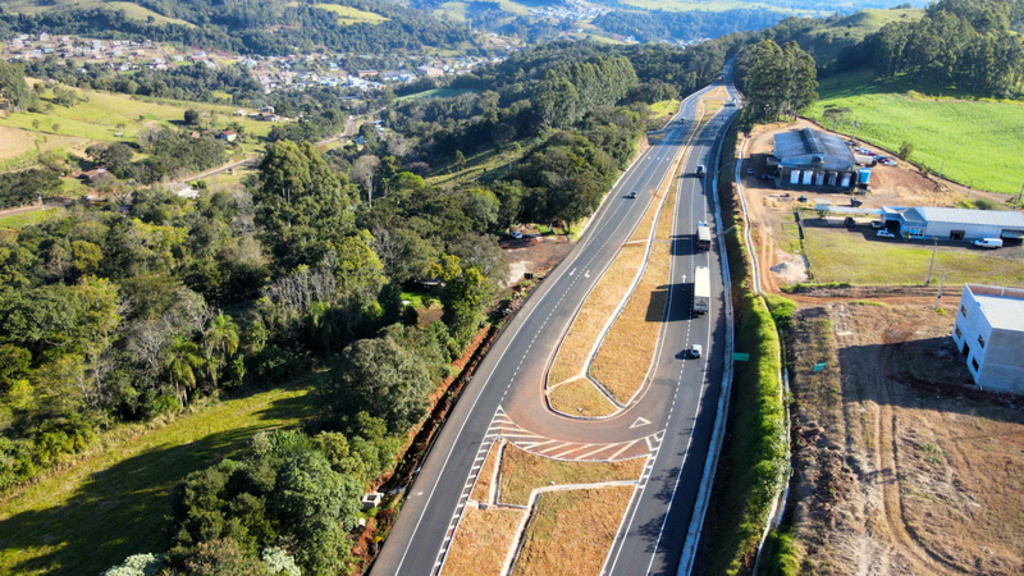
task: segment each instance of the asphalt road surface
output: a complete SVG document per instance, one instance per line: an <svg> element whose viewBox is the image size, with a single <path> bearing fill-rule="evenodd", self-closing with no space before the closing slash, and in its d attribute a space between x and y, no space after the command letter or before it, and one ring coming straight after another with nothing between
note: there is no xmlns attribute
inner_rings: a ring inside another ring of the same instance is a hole
<svg viewBox="0 0 1024 576"><path fill-rule="evenodd" d="M523 443L545 446L545 453L571 459L618 459L652 453L605 566L605 574L675 574L705 462L723 368L724 327L720 261L714 242L712 252L696 252L694 231L698 220L714 223L703 178L694 176L697 164L708 165L709 150L735 108L727 108L709 120L700 133L695 132L699 98L707 88L687 99L670 127L651 138L651 147L628 169L603 204L575 249L544 281L498 337L445 424L409 491L402 511L372 570L373 575L430 575L438 572L476 474L493 438L512 434ZM669 299L655 369L641 394L621 412L607 419L585 420L556 415L544 403L544 376L550 361L579 307L630 235L681 156L684 162L683 177L672 184L677 196ZM692 317L693 269L698 265L711 267L713 304L709 314ZM703 344L705 353L702 359L686 359L683 352L693 343ZM631 191L639 193L636 199L626 198Z"/></svg>

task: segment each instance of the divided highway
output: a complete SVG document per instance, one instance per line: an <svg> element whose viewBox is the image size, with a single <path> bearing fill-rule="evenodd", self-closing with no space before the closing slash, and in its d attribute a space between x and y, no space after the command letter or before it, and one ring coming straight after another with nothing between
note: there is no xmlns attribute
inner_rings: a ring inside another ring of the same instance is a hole
<svg viewBox="0 0 1024 576"><path fill-rule="evenodd" d="M403 509L371 572L375 575L432 575L439 570L479 462L481 453L502 430L495 422L514 423L518 430L564 444L568 454L577 446L587 446L590 452L578 458L619 458L634 454L653 454L625 516L603 572L610 574L675 574L703 472L722 377L725 329L719 253L696 251L694 231L698 220L714 222L708 191L694 174L698 164L709 165L708 153L736 109L727 107L695 134L699 100L711 87L688 97L672 124L651 142L651 147L625 172L598 211L576 248L544 281L499 336L456 405L408 492ZM644 392L618 415L597 421L568 418L547 410L544 398L544 375L557 347L584 300L629 237L681 156L684 163L683 177L671 184L677 196L668 304L656 366ZM693 270L698 265L712 269L712 306L708 314L691 318ZM683 351L696 342L707 351L702 359L684 359ZM712 168L706 181L718 176ZM638 198L626 198L634 190Z"/></svg>

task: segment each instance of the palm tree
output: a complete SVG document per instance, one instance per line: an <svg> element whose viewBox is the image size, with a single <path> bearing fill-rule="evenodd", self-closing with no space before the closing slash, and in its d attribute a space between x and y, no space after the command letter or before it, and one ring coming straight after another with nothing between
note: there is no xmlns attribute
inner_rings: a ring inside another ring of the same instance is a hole
<svg viewBox="0 0 1024 576"><path fill-rule="evenodd" d="M240 330L229 314L219 313L211 321L204 335L204 347L206 348L207 366L212 384L216 387L220 368L237 352L240 341Z"/></svg>
<svg viewBox="0 0 1024 576"><path fill-rule="evenodd" d="M197 383L196 370L204 364L202 355L197 344L183 337L177 335L172 337L172 343L168 350L168 354L162 366L169 381L174 387L183 407L187 404L189 391L194 389Z"/></svg>

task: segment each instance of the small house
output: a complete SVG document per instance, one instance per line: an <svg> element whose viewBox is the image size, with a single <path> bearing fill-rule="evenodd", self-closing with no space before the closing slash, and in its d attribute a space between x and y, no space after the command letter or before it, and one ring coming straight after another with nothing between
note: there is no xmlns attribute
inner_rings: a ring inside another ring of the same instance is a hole
<svg viewBox="0 0 1024 576"><path fill-rule="evenodd" d="M216 138L230 143L235 141L237 137L236 131L232 130L226 130L219 133Z"/></svg>

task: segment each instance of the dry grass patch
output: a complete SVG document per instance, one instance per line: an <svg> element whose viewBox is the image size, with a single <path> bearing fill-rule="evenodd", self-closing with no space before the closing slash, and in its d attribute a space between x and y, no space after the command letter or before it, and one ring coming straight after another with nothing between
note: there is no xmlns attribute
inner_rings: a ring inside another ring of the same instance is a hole
<svg viewBox="0 0 1024 576"><path fill-rule="evenodd" d="M479 502L483 502L490 503L490 497L493 477L501 449L501 445L500 441L493 441L483 465L479 473L471 495L471 498Z"/></svg>
<svg viewBox="0 0 1024 576"><path fill-rule="evenodd" d="M547 575L553 574L589 576L600 572L634 490L633 486L610 486L601 488L544 493L538 499L535 510L523 538L520 554L511 573L516 576Z"/></svg>
<svg viewBox="0 0 1024 576"><path fill-rule="evenodd" d="M626 294L629 286L642 266L646 248L643 242L648 239L657 215L663 191L659 188L651 205L638 225L629 243L625 246L588 296L559 348L549 374L549 387L583 374L587 357L598 335Z"/></svg>
<svg viewBox="0 0 1024 576"><path fill-rule="evenodd" d="M548 394L548 402L551 408L561 413L585 417L596 417L607 416L615 413L618 409L590 380L584 377L579 377L559 385Z"/></svg>
<svg viewBox="0 0 1024 576"><path fill-rule="evenodd" d="M509 443L505 449L501 470L499 501L504 504L527 505L530 493L533 489L550 485L583 484L611 481L626 481L639 479L646 457L641 457L615 462L597 462L563 461L532 454Z"/></svg>
<svg viewBox="0 0 1024 576"><path fill-rule="evenodd" d="M518 527L527 511L515 509L489 507L483 510L471 505L466 507L446 557L442 573L456 575L474 574L479 575L500 574L507 555L514 542Z"/></svg>
<svg viewBox="0 0 1024 576"><path fill-rule="evenodd" d="M606 336L591 367L591 375L607 389L620 404L626 404L642 386L654 356L668 298L667 284L670 280L671 262L671 243L675 197L674 193L667 198L662 213L669 217L659 218L655 240L641 281Z"/></svg>

